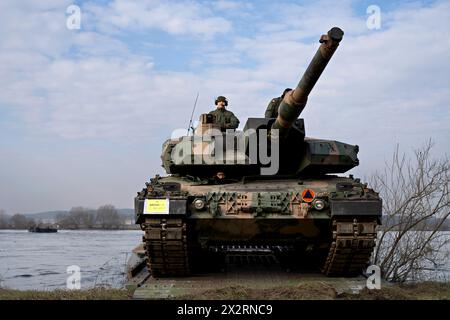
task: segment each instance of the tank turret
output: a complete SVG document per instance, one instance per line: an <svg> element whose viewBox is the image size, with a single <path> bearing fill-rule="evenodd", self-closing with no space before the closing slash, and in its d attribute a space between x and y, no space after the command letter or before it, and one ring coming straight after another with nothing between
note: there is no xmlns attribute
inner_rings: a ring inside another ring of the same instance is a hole
<svg viewBox="0 0 450 320"><path fill-rule="evenodd" d="M219 172L224 172L227 176L237 179L250 175L319 175L344 172L358 165L357 153L358 147L336 141L313 139L305 137L304 121L298 117L306 105L308 97L314 86L339 45L344 33L340 28L334 27L328 31L327 35L322 35L319 41L321 44L295 89L286 94L279 107L279 114L276 119L260 118L249 118L245 124L243 132L231 130L225 133L215 126L213 116L209 114L200 115L199 124L193 135L168 140L163 144L162 161L167 173L194 176L202 179L210 177ZM269 166L267 162L260 160L260 149L265 149L262 153L276 155L277 167L273 170L260 170L264 167L271 167L273 160ZM244 137L244 143L232 143ZM210 157L214 154L215 158Z"/></svg>

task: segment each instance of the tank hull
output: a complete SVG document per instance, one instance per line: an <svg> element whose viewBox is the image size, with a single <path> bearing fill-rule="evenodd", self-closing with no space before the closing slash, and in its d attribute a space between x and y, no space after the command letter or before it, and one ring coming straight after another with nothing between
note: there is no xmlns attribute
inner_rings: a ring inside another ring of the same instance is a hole
<svg viewBox="0 0 450 320"><path fill-rule="evenodd" d="M146 188L135 200L137 221L145 232L144 243L149 263L148 267L153 276L184 276L194 273L214 270L227 261L227 257L235 255L250 256L271 254L284 263L298 262L305 265L317 264L327 276L357 276L368 262L375 243L377 226L381 215L381 202L378 195L357 180L342 177L330 176L313 179L274 179L269 181L233 182L223 184L203 185L179 177L169 176L155 180L149 192ZM172 191L156 192L164 189L164 185L171 186ZM151 207L159 203L167 212L157 212L162 207Z"/></svg>

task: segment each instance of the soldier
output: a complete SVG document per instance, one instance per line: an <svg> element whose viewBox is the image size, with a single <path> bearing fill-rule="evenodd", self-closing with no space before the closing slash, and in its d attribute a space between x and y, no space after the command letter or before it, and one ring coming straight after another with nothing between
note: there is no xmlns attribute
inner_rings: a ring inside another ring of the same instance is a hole
<svg viewBox="0 0 450 320"><path fill-rule="evenodd" d="M281 96L273 99L269 103L265 113L265 118L277 118L278 114L278 108L282 100L283 100L284 96L287 92L293 90L290 88L286 88L283 92Z"/></svg>
<svg viewBox="0 0 450 320"><path fill-rule="evenodd" d="M225 173L223 172L217 172L215 176L213 178L215 183L218 184L223 184L225 181Z"/></svg>
<svg viewBox="0 0 450 320"><path fill-rule="evenodd" d="M237 117L230 111L226 110L225 108L228 104L228 103L227 99L223 96L219 96L215 101L215 105L217 106L216 110L210 112L209 114L213 114L215 117L215 122L220 125L222 131L225 131L227 129L235 129L239 126L239 121Z"/></svg>

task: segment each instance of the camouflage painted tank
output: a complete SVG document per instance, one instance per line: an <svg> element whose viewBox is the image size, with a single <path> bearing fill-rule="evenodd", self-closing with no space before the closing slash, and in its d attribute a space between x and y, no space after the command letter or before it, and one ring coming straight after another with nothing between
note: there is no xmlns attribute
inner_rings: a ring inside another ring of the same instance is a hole
<svg viewBox="0 0 450 320"><path fill-rule="evenodd" d="M278 118L249 118L243 131L228 130L222 133L211 115L201 115L200 122L193 135L168 140L164 143L161 157L163 165L169 175L164 177L155 176L135 198L136 223L146 232L143 239L150 271L153 276L183 276L220 266L227 259L234 256L248 257L270 255L285 263L296 261L310 265L317 264L325 275L348 276L358 275L367 264L375 244L377 226L381 217L381 200L377 193L353 177L341 177L330 174L345 172L358 165L358 146L335 141L309 138L305 137L304 121L298 117L306 105L308 96L342 39L344 33L338 28L334 28L320 38L320 46L296 88L286 94L278 109Z"/></svg>

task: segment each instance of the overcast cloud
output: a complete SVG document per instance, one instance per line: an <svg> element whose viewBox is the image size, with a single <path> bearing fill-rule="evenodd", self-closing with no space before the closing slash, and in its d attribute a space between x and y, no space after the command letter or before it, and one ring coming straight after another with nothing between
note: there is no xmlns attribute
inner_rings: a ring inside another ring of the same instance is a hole
<svg viewBox="0 0 450 320"><path fill-rule="evenodd" d="M247 117L262 116L268 101L287 87L295 86L318 46L318 37L335 25L345 30L344 40L312 93L303 114L308 136L340 140L360 146L360 166L349 172L363 177L382 167L398 143L407 153L431 137L436 143L435 154L439 156L450 151L449 117L450 99L450 5L448 1L394 3L381 1L377 4L382 10L381 30L369 30L366 26L367 6L374 3L344 1L338 5L334 1L305 2L163 1L77 1L82 13L81 30L66 29L66 8L74 2L57 0L27 1L10 1L0 2L0 207L10 213L65 209L78 205L95 207L108 203L121 207L132 207L134 195L153 174L163 173L159 158L161 146L174 129L187 127L196 93L201 92L196 115L211 110L215 96L224 95L229 98L230 108L241 120L241 129Z"/></svg>

